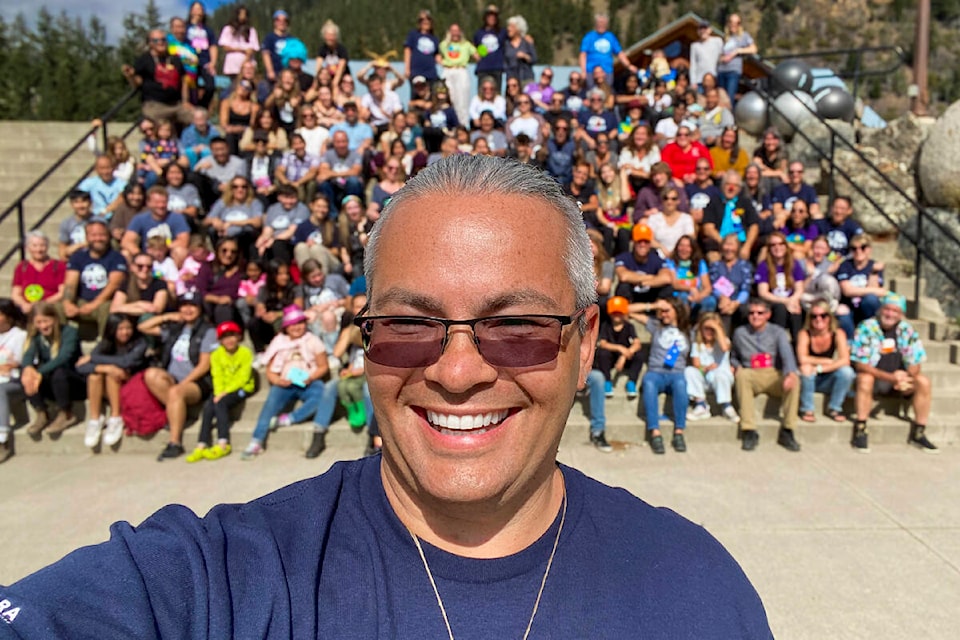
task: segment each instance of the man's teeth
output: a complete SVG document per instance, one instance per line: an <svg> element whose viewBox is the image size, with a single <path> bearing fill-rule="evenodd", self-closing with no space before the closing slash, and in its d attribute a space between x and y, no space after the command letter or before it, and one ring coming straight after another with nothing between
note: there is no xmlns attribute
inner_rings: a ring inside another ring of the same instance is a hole
<svg viewBox="0 0 960 640"><path fill-rule="evenodd" d="M433 426L440 429L454 431L460 431L475 430L498 424L506 418L509 414L508 409L503 411L474 415L465 415L461 416L438 413L431 411L427 411L427 420Z"/></svg>

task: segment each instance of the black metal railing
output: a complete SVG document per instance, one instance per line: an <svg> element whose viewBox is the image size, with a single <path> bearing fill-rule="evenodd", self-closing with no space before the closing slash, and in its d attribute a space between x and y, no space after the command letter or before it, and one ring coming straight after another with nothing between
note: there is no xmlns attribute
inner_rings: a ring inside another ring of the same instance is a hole
<svg viewBox="0 0 960 640"><path fill-rule="evenodd" d="M13 213L17 214L18 236L17 243L0 258L0 268L4 267L15 254L19 253L20 259L24 259L23 239L27 231L27 224L25 218L25 201L54 174L58 171L63 164L85 145L88 138L100 129L102 136L102 148L106 151L107 145L109 124L126 105L139 93L139 89L131 89L97 120L101 121L97 127L93 125L38 178L7 207L0 215L0 225ZM39 228L49 219L66 199L71 191L76 188L93 170L95 164L91 163L90 167L65 191L44 214L30 226L30 231ZM125 139L137 125L135 124L123 131L120 137Z"/></svg>
<svg viewBox="0 0 960 640"><path fill-rule="evenodd" d="M763 55L762 60L773 63L789 59L815 58L824 59L839 56L847 56L847 68L831 69L836 77L851 80L852 88L851 93L854 99L858 98L861 79L874 76L887 76L899 69L906 63L906 55L901 47L893 45L855 48L833 49L774 55ZM864 55L881 54L892 54L892 60L888 65L876 68L864 67Z"/></svg>
<svg viewBox="0 0 960 640"><path fill-rule="evenodd" d="M801 127L795 125L795 134L800 136L830 165L829 184L829 194L832 201L835 194L835 177L838 173L859 194L916 249L914 260L914 292L915 310L919 312L921 273L924 259L935 268L960 290L960 276L952 272L925 245L923 238L925 224L933 224L937 231L960 251L960 241L951 230L933 216L928 211L874 164L849 140L841 134L811 106L801 101L797 101L820 123L831 133L829 150L822 150ZM838 142L858 157L866 168L907 202L917 213L917 223L914 235L881 207L846 170L836 164L835 158ZM762 86L763 82L755 82L753 88L767 101L769 108L789 122L794 122L775 103L772 95Z"/></svg>

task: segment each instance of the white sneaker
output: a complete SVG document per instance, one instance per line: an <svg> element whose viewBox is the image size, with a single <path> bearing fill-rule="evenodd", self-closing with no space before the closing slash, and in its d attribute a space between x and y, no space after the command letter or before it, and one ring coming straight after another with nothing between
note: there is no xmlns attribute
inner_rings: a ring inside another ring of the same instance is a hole
<svg viewBox="0 0 960 640"><path fill-rule="evenodd" d="M85 446L89 448L95 448L100 442L101 434L103 427L103 418L99 417L95 419L88 420L85 433L84 442Z"/></svg>
<svg viewBox="0 0 960 640"><path fill-rule="evenodd" d="M740 423L740 416L732 405L728 405L723 411L723 416L733 423Z"/></svg>
<svg viewBox="0 0 960 640"><path fill-rule="evenodd" d="M687 412L687 421L696 421L705 420L711 417L711 414L709 408L703 405L698 404L691 410Z"/></svg>
<svg viewBox="0 0 960 640"><path fill-rule="evenodd" d="M106 427L103 436L103 443L108 446L112 446L118 443L122 438L125 425L121 416L107 418Z"/></svg>

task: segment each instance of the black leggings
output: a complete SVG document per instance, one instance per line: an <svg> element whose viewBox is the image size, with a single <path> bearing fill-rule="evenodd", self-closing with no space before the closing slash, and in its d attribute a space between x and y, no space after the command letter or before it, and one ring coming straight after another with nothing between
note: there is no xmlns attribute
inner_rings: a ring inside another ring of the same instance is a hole
<svg viewBox="0 0 960 640"><path fill-rule="evenodd" d="M215 402L213 398L208 399L203 410L201 428L197 442L210 446L213 421L216 420L218 440L223 440L229 442L229 432L231 425L230 410L243 401L246 396L244 392L239 391L225 395L219 402Z"/></svg>
<svg viewBox="0 0 960 640"><path fill-rule="evenodd" d="M621 354L609 350L598 347L595 353L595 367L603 373L605 380L612 381L611 373L613 366ZM624 369L629 381L637 382L644 361L641 357L644 352L638 351L633 357L627 360Z"/></svg>
<svg viewBox="0 0 960 640"><path fill-rule="evenodd" d="M52 397L59 410L70 411L72 401L81 401L86 399L86 386L84 378L70 365L56 369L44 376L38 390L37 394L27 397L28 402L38 411L46 411L46 400Z"/></svg>
<svg viewBox="0 0 960 640"><path fill-rule="evenodd" d="M803 324L803 314L794 314L789 312L784 304L780 303L771 303L771 322L788 330L794 345L796 344L798 334Z"/></svg>

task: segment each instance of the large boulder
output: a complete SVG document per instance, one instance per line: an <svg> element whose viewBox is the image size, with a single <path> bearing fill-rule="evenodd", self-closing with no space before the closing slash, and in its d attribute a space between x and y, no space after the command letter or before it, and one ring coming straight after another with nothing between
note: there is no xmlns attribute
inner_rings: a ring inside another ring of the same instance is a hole
<svg viewBox="0 0 960 640"><path fill-rule="evenodd" d="M845 144L838 144L835 156L838 167L854 179L857 185L879 205L879 210L872 205L868 199L837 173L836 178L836 192L852 197L856 218L870 234L895 234L897 230L894 223L901 225L917 213L914 206L871 169ZM933 124L933 119L921 118L908 114L891 122L883 129L860 129L860 143L855 146L866 158L913 200L917 199L916 178L917 155ZM852 141L852 137L843 136Z"/></svg>
<svg viewBox="0 0 960 640"><path fill-rule="evenodd" d="M926 281L926 289L921 294L937 300L945 313L953 318L960 314L960 289L937 268L927 260L921 262L921 275ZM948 272L955 275L960 274L960 251L957 244L951 239L928 218L925 218L922 228L921 246L934 256ZM956 238L960 240L960 222L956 211L936 208L926 208L927 212ZM901 234L898 240L900 251L905 258L912 261L916 255L916 249L907 236L916 237L917 215L915 211L904 223L905 234Z"/></svg>
<svg viewBox="0 0 960 640"><path fill-rule="evenodd" d="M929 136L923 145L919 163L919 180L925 201L932 206L960 209L960 100L951 105L936 122L933 128L935 135Z"/></svg>

